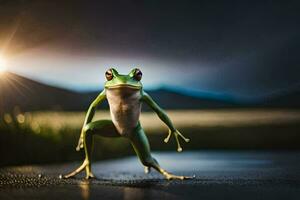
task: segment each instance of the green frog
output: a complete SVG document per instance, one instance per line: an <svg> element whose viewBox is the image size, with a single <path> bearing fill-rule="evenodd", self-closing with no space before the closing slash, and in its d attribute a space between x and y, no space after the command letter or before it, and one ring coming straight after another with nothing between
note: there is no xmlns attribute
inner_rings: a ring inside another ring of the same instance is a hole
<svg viewBox="0 0 300 200"><path fill-rule="evenodd" d="M185 137L176 129L168 116L143 89L143 86L141 82L142 76L141 70L137 68L131 70L128 75L121 75L115 68L111 68L106 71L105 76L107 80L104 85L104 89L91 104L87 112L79 140L76 150L78 151L83 148L85 152L85 158L81 166L72 172L63 176L63 178L71 178L85 169L86 173L86 179L93 178L95 177L91 169L91 155L93 148L93 136L98 135L106 137L125 137L129 140L141 162L145 167L145 173L149 173L150 169L153 168L163 175L167 179L187 179L192 177L174 175L168 172L160 166L156 159L151 155L149 142L139 120L141 110L142 102L144 102L150 106L157 114L160 119L169 127L169 133L163 142L167 143L172 135L174 136L177 144L177 151L181 152L182 148L178 139L182 139L186 142L189 142L189 139ZM107 98L110 110L111 120L106 119L104 120L92 121L97 107L101 103L105 100Z"/></svg>

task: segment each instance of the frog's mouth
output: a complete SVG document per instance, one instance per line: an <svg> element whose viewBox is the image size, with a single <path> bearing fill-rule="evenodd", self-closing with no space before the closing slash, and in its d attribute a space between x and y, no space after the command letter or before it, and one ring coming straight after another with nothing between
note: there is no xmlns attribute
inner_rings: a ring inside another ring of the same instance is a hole
<svg viewBox="0 0 300 200"><path fill-rule="evenodd" d="M137 90L141 89L141 86L136 85L124 84L120 84L112 86L107 86L104 88L110 89L125 88L133 89Z"/></svg>

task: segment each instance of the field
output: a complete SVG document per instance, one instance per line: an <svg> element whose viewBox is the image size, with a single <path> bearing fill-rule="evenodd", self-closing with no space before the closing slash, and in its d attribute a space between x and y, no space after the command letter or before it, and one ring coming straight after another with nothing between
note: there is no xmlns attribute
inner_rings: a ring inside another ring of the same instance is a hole
<svg viewBox="0 0 300 200"><path fill-rule="evenodd" d="M187 111L167 111L169 116L175 124L177 128L198 128L222 126L223 127L252 126L263 125L270 125L292 123L300 122L300 111L288 110L270 110L254 109L248 110L209 110ZM85 112L36 112L34 113L25 113L25 117L29 119L28 122L36 123L41 126L48 126L53 129L57 130L66 127L82 128L81 127L85 117ZM164 126L155 113L149 112L141 114L141 123L146 130L162 130ZM110 119L110 115L108 111L98 111L93 120L102 119Z"/></svg>
<svg viewBox="0 0 300 200"><path fill-rule="evenodd" d="M182 142L184 150L209 149L299 149L300 145L300 110L276 109L236 109L228 110L221 109L217 110L177 111L166 111L178 129L185 135L192 139L189 144ZM83 158L83 153L77 153L75 149L85 115L85 112L43 112L23 113L16 111L8 115L8 113L4 114L0 127L0 149L2 157L0 165L7 165L57 162L79 160ZM167 128L154 113L147 112L142 114L141 118L141 122L146 132L153 150L176 150L176 146L173 140L168 144L164 144L163 140L167 133ZM107 138L97 137L95 144L94 159L107 159L132 154L134 154L129 142L123 138ZM94 119L110 119L109 112L99 110Z"/></svg>

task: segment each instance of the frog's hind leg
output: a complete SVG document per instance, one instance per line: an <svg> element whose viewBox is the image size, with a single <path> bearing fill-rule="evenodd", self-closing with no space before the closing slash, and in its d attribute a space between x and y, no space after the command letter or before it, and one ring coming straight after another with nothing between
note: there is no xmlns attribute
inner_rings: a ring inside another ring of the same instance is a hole
<svg viewBox="0 0 300 200"><path fill-rule="evenodd" d="M85 159L80 167L79 167L70 173L63 176L65 178L69 178L73 177L81 172L85 169L86 173L86 179L93 178L95 177L91 169L91 156L93 149L93 137L94 135L98 135L106 137L118 137L120 136L117 131L112 121L110 120L99 120L87 124L83 129L83 142L85 153Z"/></svg>
<svg viewBox="0 0 300 200"><path fill-rule="evenodd" d="M148 173L151 167L152 168L153 168L163 175L165 178L169 180L174 179L180 179L180 180L192 178L192 177L183 176L179 176L172 174L168 172L164 169L160 167L159 163L151 156L150 147L148 140L140 124L139 123L137 127L134 131L131 137L129 138L134 149L137 155L142 163L145 167L145 172Z"/></svg>

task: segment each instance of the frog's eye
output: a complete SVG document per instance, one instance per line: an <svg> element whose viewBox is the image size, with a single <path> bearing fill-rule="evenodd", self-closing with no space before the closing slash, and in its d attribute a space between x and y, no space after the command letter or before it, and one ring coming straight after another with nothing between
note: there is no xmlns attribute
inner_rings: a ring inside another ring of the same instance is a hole
<svg viewBox="0 0 300 200"><path fill-rule="evenodd" d="M142 78L142 73L140 69L136 69L134 75L134 79L137 79L135 80L140 81Z"/></svg>
<svg viewBox="0 0 300 200"><path fill-rule="evenodd" d="M105 76L108 81L112 80L113 78L112 70L110 69L106 71Z"/></svg>

